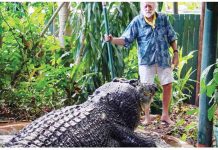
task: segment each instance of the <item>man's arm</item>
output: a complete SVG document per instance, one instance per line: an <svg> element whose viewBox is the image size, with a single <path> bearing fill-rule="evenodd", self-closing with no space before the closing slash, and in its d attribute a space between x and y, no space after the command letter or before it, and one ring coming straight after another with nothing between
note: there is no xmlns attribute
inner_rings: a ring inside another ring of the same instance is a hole
<svg viewBox="0 0 218 150"><path fill-rule="evenodd" d="M178 50L177 47L177 43L175 39L174 41L170 43L171 46L173 50Z"/></svg>
<svg viewBox="0 0 218 150"><path fill-rule="evenodd" d="M171 46L173 50L173 53L172 64L176 65L174 66L177 67L179 63L179 56L177 47L177 43L175 39L174 41L170 43Z"/></svg>
<svg viewBox="0 0 218 150"><path fill-rule="evenodd" d="M120 37L114 37L111 35L105 35L104 39L105 39L106 42L108 42L108 41L112 43L112 44L121 45L123 46L125 43L124 39Z"/></svg>

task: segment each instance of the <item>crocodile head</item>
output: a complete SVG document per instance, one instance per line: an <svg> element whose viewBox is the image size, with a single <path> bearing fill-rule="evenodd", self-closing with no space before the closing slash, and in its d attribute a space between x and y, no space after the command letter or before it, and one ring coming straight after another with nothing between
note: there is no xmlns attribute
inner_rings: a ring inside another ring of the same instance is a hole
<svg viewBox="0 0 218 150"><path fill-rule="evenodd" d="M140 96L139 100L140 102L141 111L145 111L144 109L150 108L145 106L150 106L150 104L153 100L154 95L157 90L158 90L156 85L154 84L150 84L152 85L143 83L138 83L137 88L138 91Z"/></svg>

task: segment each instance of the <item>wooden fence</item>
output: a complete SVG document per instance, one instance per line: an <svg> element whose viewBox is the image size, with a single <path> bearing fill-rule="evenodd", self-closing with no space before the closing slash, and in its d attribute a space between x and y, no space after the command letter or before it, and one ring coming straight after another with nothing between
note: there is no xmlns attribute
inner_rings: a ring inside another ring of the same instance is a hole
<svg viewBox="0 0 218 150"><path fill-rule="evenodd" d="M198 50L199 36L200 18L200 14L178 14L176 15L172 15L170 16L170 20L174 29L178 34L178 46L182 48L183 50L183 56L194 50ZM182 72L183 76L187 72L190 67L192 67L193 68L191 69L196 71L191 75L191 79L196 80L197 78L197 65L201 65L202 64L197 64L198 60L198 51L194 53L194 57L188 61L188 65L185 66ZM192 93L192 97L190 101L191 104L195 104L196 87L196 83L192 82L190 82L194 87L194 89Z"/></svg>

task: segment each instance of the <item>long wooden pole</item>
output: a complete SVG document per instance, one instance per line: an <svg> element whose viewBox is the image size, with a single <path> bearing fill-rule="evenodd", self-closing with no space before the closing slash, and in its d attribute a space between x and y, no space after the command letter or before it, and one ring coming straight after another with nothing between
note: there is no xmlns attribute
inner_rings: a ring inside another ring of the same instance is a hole
<svg viewBox="0 0 218 150"><path fill-rule="evenodd" d="M198 53L197 68L197 75L196 90L195 105L198 106L199 104L199 99L200 87L200 83L201 67L202 51L203 40L204 24L205 7L205 2L202 2L201 10L200 23L199 38Z"/></svg>
<svg viewBox="0 0 218 150"><path fill-rule="evenodd" d="M115 76L115 74L113 68L113 63L112 52L111 43L109 42L107 42L108 53L109 57L109 66L112 80ZM109 28L107 16L106 2L102 2L103 11L104 15L104 19L106 31L106 34L109 35Z"/></svg>

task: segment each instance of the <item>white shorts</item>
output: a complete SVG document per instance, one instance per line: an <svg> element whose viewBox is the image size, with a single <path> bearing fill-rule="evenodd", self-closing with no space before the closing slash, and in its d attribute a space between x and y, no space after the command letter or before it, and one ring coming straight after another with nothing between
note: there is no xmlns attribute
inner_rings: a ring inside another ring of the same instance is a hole
<svg viewBox="0 0 218 150"><path fill-rule="evenodd" d="M173 82L174 80L173 76L173 72L172 68L165 68L165 69L158 67L158 66L157 64L150 66L143 65L139 65L139 74L141 83L152 84L154 83L154 80L156 73L160 81L161 85L165 85Z"/></svg>

